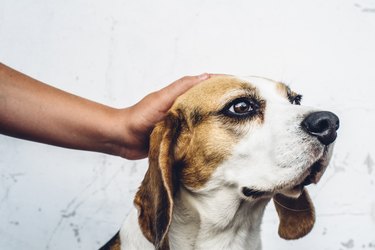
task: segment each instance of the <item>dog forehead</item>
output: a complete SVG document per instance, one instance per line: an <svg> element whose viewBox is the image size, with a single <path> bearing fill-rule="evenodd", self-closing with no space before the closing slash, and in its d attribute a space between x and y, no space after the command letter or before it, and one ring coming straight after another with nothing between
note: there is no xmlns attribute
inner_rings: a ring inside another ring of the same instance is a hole
<svg viewBox="0 0 375 250"><path fill-rule="evenodd" d="M232 96L244 91L255 90L251 83L243 79L231 76L216 76L218 77L213 77L195 86L188 91L177 99L174 106L176 108L182 106L189 109L198 108L203 111L204 110L211 111L209 110L214 110L221 106L225 100Z"/></svg>
<svg viewBox="0 0 375 250"><path fill-rule="evenodd" d="M282 98L284 101L287 96L288 87L283 83L260 77L248 77L226 76L216 76L218 77L213 77L195 86L177 99L172 109L175 109L183 107L191 110L198 108L203 111L209 111L216 110L224 105L226 101L230 100L231 98L251 93L260 97L266 100Z"/></svg>
<svg viewBox="0 0 375 250"><path fill-rule="evenodd" d="M248 76L246 77L239 77L244 81L246 81L251 83L258 91L263 98L269 100L276 100L280 99L285 100L285 98L288 98L288 93L290 90L288 86L281 82L262 77L252 76Z"/></svg>

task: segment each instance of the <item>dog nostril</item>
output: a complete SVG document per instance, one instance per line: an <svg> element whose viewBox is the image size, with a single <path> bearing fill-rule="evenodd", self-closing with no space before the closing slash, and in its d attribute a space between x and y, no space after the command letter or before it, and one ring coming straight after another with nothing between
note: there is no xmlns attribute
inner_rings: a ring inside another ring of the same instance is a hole
<svg viewBox="0 0 375 250"><path fill-rule="evenodd" d="M301 124L304 129L310 134L318 138L320 142L324 144L324 145L328 145L335 141L337 134L336 132L339 127L339 119L334 113L328 112L322 111L324 112L315 112L310 114L305 118Z"/></svg>

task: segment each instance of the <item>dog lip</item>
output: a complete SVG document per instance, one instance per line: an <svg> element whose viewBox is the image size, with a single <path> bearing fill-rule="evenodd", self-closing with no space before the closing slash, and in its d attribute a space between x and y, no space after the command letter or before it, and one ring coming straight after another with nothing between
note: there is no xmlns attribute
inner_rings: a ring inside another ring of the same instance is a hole
<svg viewBox="0 0 375 250"><path fill-rule="evenodd" d="M250 197L255 199L258 198L271 194L271 192L263 191L250 188L246 187L242 187L241 191L243 195L250 198Z"/></svg>
<svg viewBox="0 0 375 250"><path fill-rule="evenodd" d="M278 192L283 194L289 197L298 197L301 193L304 187L313 184L317 184L321 178L325 171L328 166L331 156L332 151L332 147L326 146L324 149L323 154L308 167L301 176L300 179L293 182L281 188Z"/></svg>
<svg viewBox="0 0 375 250"><path fill-rule="evenodd" d="M323 169L322 161L321 159L317 161L309 168L310 174L302 181L300 185L307 186L313 183L316 184L319 180L318 175Z"/></svg>
<svg viewBox="0 0 375 250"><path fill-rule="evenodd" d="M327 154L328 154L328 149L326 146L322 156L309 167L307 171L307 175L299 184L294 186L295 187L301 186L299 187L307 186L311 184L317 184L325 171L328 165L329 161Z"/></svg>
<svg viewBox="0 0 375 250"><path fill-rule="evenodd" d="M327 145L324 149L323 153L319 159L318 159L306 170L304 175L305 177L292 187L292 190L297 189L301 189L305 186L307 186L311 184L317 184L321 178L325 171L329 163L330 159L330 152L329 154L330 149Z"/></svg>
<svg viewBox="0 0 375 250"><path fill-rule="evenodd" d="M298 197L301 193L304 187L309 185L318 183L325 170L327 166L327 159L326 152L324 152L322 157L313 163L306 171L307 176L300 182L296 185L281 189L281 193L289 197ZM241 192L245 197L255 199L272 195L273 192L259 190L247 187L242 187Z"/></svg>

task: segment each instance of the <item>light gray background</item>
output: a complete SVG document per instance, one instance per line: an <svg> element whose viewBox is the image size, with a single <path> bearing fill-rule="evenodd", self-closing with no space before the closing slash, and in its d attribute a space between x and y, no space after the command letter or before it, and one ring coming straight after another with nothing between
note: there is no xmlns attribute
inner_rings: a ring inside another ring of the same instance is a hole
<svg viewBox="0 0 375 250"><path fill-rule="evenodd" d="M277 220L273 204L269 205L264 219L262 236L265 249L330 249L375 249L375 153L374 142L375 102L374 97L375 75L375 0L253 1L209 1L203 0L181 1L70 0L62 1L32 0L0 0L0 61L49 84L84 97L115 107L124 107L133 104L148 93L165 85L186 74L198 74L206 71L246 75L260 75L287 82L296 90L304 93L304 103L333 111L339 115L342 123L332 162L324 177L318 185L309 189L316 206L317 222L311 234L297 241L284 241L277 236ZM147 166L147 161L130 161L100 154L68 150L0 136L0 249L96 249L116 232L132 205L132 198Z"/></svg>

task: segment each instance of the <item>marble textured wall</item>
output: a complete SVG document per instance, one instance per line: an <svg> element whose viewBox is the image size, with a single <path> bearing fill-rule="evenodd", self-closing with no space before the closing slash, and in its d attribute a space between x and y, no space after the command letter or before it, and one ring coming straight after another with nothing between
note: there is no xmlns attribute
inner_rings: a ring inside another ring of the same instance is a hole
<svg viewBox="0 0 375 250"><path fill-rule="evenodd" d="M373 125L375 118L375 101L373 92L375 88L375 0L259 1L210 1L206 0L178 1L166 0L160 1L90 0L84 1L0 0L0 61L52 85L90 99L116 107L131 105L148 93L159 88L184 75L205 72L220 72L241 75L262 75L289 83L295 89L304 93L304 103L334 111L340 116L342 124L331 165L319 185L309 188L316 206L317 222L313 232L301 240L288 242L277 237L277 221L273 205L268 206L263 225L264 249L325 249L329 250L350 249L375 249L375 157ZM130 161L101 154L68 150L0 136L0 249L95 249L111 237L120 226L131 206L132 197L147 167L147 161Z"/></svg>

